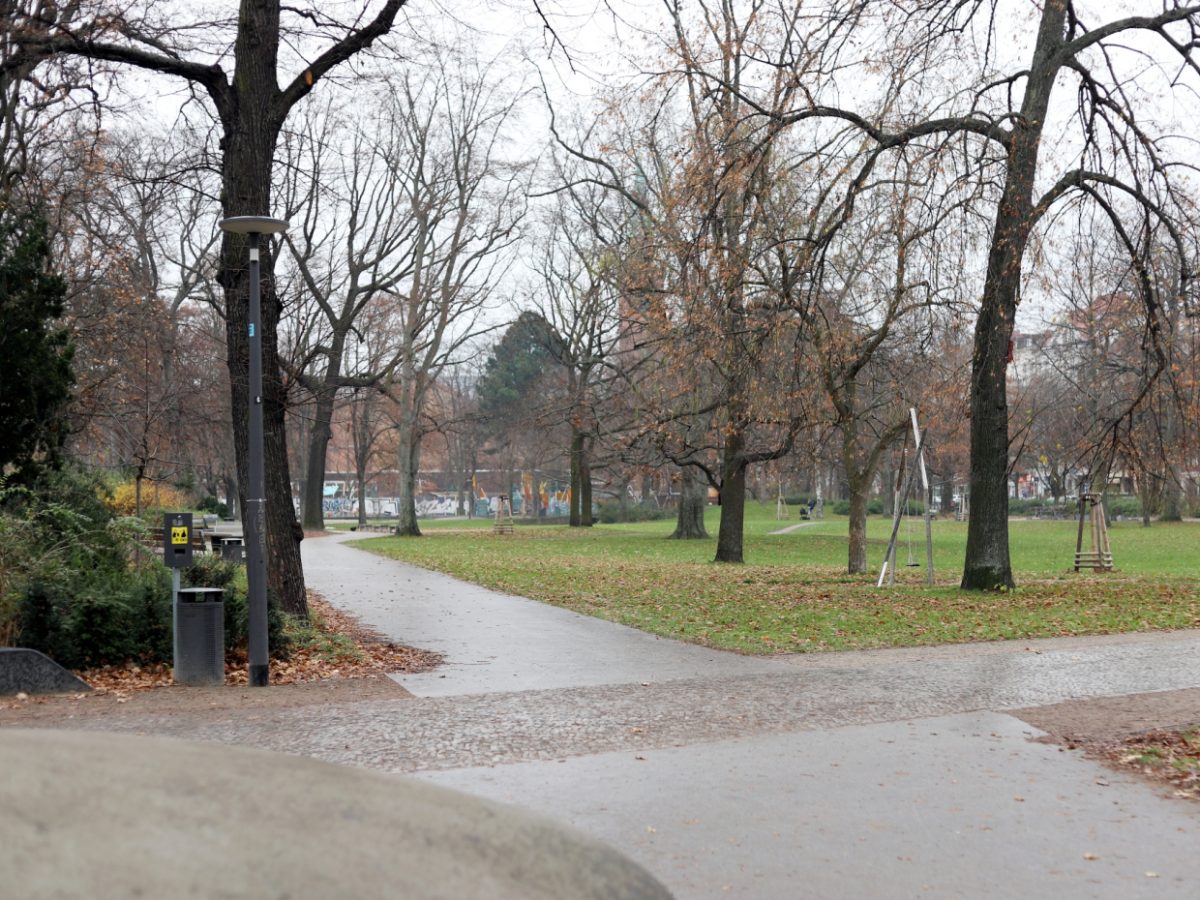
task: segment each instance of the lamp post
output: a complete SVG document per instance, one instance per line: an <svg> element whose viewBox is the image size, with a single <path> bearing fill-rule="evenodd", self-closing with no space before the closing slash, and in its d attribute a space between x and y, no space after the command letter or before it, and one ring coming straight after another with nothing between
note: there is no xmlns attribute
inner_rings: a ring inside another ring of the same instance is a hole
<svg viewBox="0 0 1200 900"><path fill-rule="evenodd" d="M260 267L259 239L262 234L277 234L286 230L288 223L278 219L256 216L239 216L222 219L218 225L223 231L247 236L249 248L249 299L248 322L249 371L248 486L243 514L246 542L248 593L248 629L249 685L266 686L269 682L269 661L266 582L265 466L263 432Z"/></svg>

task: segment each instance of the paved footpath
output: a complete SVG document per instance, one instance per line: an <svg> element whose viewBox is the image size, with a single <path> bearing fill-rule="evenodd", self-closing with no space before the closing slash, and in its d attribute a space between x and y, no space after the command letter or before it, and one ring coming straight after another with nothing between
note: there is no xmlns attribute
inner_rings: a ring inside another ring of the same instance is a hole
<svg viewBox="0 0 1200 900"><path fill-rule="evenodd" d="M397 641L446 652L447 664L431 674L397 678L416 698L235 714L201 723L165 718L128 725L156 733L259 746L387 771L413 773L437 783L528 807L580 827L628 853L683 898L883 898L900 897L1195 898L1200 892L1200 806L1178 801L1057 747L1032 741L1040 732L1003 711L1076 699L1200 687L1200 632L1041 641L756 659L678 643L520 598L505 596L344 546L345 537L326 537L303 542L308 584Z"/></svg>
<svg viewBox="0 0 1200 900"><path fill-rule="evenodd" d="M681 897L1196 897L1200 891L1200 810L1033 738L1037 730L1002 711L1075 699L1200 686L1200 634L1193 632L762 659L684 645L521 598L510 597L354 550L335 538L305 542L306 573L313 588L394 638L449 654L445 668L400 681L424 700L405 704L374 704L328 716L320 736L309 730L303 752L362 765L419 773L433 781L539 810L602 837L647 866Z"/></svg>

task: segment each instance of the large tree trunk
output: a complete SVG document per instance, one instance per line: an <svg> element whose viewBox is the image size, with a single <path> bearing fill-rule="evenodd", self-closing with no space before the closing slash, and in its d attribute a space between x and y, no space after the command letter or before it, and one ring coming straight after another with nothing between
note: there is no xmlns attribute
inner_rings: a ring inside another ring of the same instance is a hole
<svg viewBox="0 0 1200 900"><path fill-rule="evenodd" d="M583 454L583 433L572 424L569 455L570 480L569 527L578 527L582 526L582 493L581 458Z"/></svg>
<svg viewBox="0 0 1200 900"><path fill-rule="evenodd" d="M400 473L397 532L398 535L414 537L421 535L415 507L420 456L420 437L416 432L415 418L407 415L401 419L398 437L398 464Z"/></svg>
<svg viewBox="0 0 1200 900"><path fill-rule="evenodd" d="M593 515L593 485L590 466L590 451L592 442L585 437L580 458L580 487L581 491L580 506L580 527L590 527L594 524Z"/></svg>
<svg viewBox="0 0 1200 900"><path fill-rule="evenodd" d="M588 442L584 433L572 424L570 450L570 494L569 523L570 527L591 527L593 523L592 516L592 487L590 470Z"/></svg>
<svg viewBox="0 0 1200 900"><path fill-rule="evenodd" d="M870 479L848 478L849 492L850 490L848 574L860 574L867 571L866 535L868 492Z"/></svg>
<svg viewBox="0 0 1200 900"><path fill-rule="evenodd" d="M1182 494L1180 474L1177 467L1171 466L1166 471L1167 479L1162 492L1162 504L1160 518L1160 522L1182 522Z"/></svg>
<svg viewBox="0 0 1200 900"><path fill-rule="evenodd" d="M238 484L235 478L229 475L222 476L222 482L226 498L227 515L231 518L240 518L240 493Z"/></svg>
<svg viewBox="0 0 1200 900"><path fill-rule="evenodd" d="M706 505L707 485L692 467L680 467L680 492L676 528L671 537L675 539L705 539L709 536L706 530L704 518Z"/></svg>
<svg viewBox="0 0 1200 900"><path fill-rule="evenodd" d="M308 454L302 501L303 526L307 530L324 530L323 506L326 471L327 449L332 436L331 423L333 413L335 389L324 383L317 390L308 444Z"/></svg>
<svg viewBox="0 0 1200 900"><path fill-rule="evenodd" d="M270 187L273 156L280 126L274 106L278 8L263 3L242 14L252 19L239 33L236 70L232 85L237 94L236 121L225 123L222 175L225 216L268 215L272 212ZM300 550L303 531L296 519L292 497L285 431L285 393L280 376L277 333L281 307L275 288L274 260L269 241L264 241L261 292L262 304L263 420L265 475L265 523L268 590L286 612L307 617L307 606ZM239 485L243 491L248 482L249 370L248 322L249 282L247 238L225 232L221 248L221 271L226 303L228 365L230 373L234 439Z"/></svg>
<svg viewBox="0 0 1200 900"><path fill-rule="evenodd" d="M1054 59L1063 41L1067 0L1046 0L1020 114L1014 121L1008 151L1006 176L992 237L980 314L976 324L971 385L970 514L962 589L1003 590L1014 587L1009 549L1007 480L1009 443L1006 375L1008 351L1018 299L1023 255L1033 223L1033 191L1038 159L1038 151L1052 89L1061 61Z"/></svg>
<svg viewBox="0 0 1200 900"><path fill-rule="evenodd" d="M715 562L744 563L743 543L746 473L746 465L741 455L744 439L743 433L739 430L727 434L722 463L721 498L721 512Z"/></svg>
<svg viewBox="0 0 1200 900"><path fill-rule="evenodd" d="M367 523L367 507L365 490L366 486L365 467L362 463L357 463L356 469L357 519L357 524L364 527Z"/></svg>

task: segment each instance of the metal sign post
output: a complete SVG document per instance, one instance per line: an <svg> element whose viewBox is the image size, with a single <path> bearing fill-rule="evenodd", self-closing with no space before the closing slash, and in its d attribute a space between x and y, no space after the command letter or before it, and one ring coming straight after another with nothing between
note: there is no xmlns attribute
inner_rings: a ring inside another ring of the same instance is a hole
<svg viewBox="0 0 1200 900"><path fill-rule="evenodd" d="M193 520L192 513L165 513L163 523L163 538L164 562L172 571L172 620L173 668L178 671L180 664L179 620L178 608L180 585L180 570L191 565L193 554L191 540Z"/></svg>

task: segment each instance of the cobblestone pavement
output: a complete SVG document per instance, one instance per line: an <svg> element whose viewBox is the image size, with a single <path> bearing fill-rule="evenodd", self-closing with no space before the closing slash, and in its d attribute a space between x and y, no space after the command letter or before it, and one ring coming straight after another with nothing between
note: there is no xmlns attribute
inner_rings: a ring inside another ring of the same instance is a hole
<svg viewBox="0 0 1200 900"><path fill-rule="evenodd" d="M391 771L408 772L557 758L609 751L667 747L757 735L828 729L858 724L908 720L981 710L1017 709L1073 699L1192 687L1200 683L1196 663L1200 634L1148 635L1136 643L1125 638L1108 643L1092 639L1077 647L1059 640L1056 650L1037 650L1038 642L982 653L931 651L857 655L857 666L831 666L828 658L794 661L792 671L646 684L622 684L444 697L409 698L198 717L116 715L80 724L84 727L137 731L256 746Z"/></svg>

